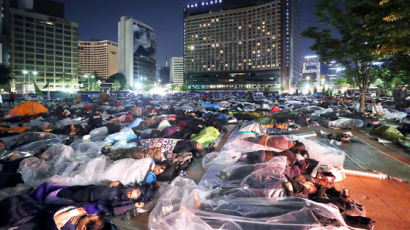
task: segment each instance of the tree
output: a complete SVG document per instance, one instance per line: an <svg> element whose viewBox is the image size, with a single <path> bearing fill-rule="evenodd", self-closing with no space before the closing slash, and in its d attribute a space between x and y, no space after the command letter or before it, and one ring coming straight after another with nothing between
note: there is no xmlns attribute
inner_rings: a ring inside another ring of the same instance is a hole
<svg viewBox="0 0 410 230"><path fill-rule="evenodd" d="M379 67L375 67L371 72L377 80L376 80L374 85L378 88L378 94L382 96L387 95L387 92L390 91L396 87L404 84L404 80L403 82L404 77L399 73L395 73L385 67L381 66Z"/></svg>
<svg viewBox="0 0 410 230"><path fill-rule="evenodd" d="M347 86L347 81L345 77L338 77L334 82L333 84L335 86L333 87L340 88Z"/></svg>
<svg viewBox="0 0 410 230"><path fill-rule="evenodd" d="M181 91L183 92L187 92L188 90L188 86L185 84L183 84L180 88Z"/></svg>
<svg viewBox="0 0 410 230"><path fill-rule="evenodd" d="M303 36L314 39L315 43L310 48L315 51L320 55L321 61L326 62L333 60L340 62L346 69L345 73L348 79L355 83L359 89L360 95L360 111L363 112L365 108L365 93L367 92L371 82L374 82L375 77L371 72L373 67L372 62L381 58L401 51L408 52L409 48L398 40L404 39L402 32L380 35L387 32L380 32L384 29L392 31L403 26L399 23L404 23L408 26L408 22L402 21L409 16L403 16L401 10L395 10L391 5L390 0L383 0L380 2L373 0L322 0L316 4L317 14L320 23L326 23L335 28L339 35L335 36L327 29L319 29L316 27L310 27L302 33ZM390 46L385 42L390 35L390 40L394 41L394 49L384 52L380 50L385 48ZM397 0L394 6L400 6L401 9L406 7L408 1L402 0ZM402 15L395 20L387 20L381 15ZM407 27L404 32L407 33L409 29Z"/></svg>
<svg viewBox="0 0 410 230"><path fill-rule="evenodd" d="M115 80L112 85L112 88L117 91L118 90L121 88L121 84L120 84L119 80Z"/></svg>
<svg viewBox="0 0 410 230"><path fill-rule="evenodd" d="M107 82L114 83L117 79L120 84L120 89L125 90L126 90L127 84L126 76L124 74L120 73L118 73L111 75L107 80Z"/></svg>

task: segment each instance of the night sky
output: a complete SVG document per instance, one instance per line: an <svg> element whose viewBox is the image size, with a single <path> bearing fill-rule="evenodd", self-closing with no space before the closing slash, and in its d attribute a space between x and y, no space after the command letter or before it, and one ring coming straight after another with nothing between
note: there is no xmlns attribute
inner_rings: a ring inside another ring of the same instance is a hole
<svg viewBox="0 0 410 230"><path fill-rule="evenodd" d="M65 17L79 24L79 40L89 40L93 38L104 40L111 40L117 42L118 38L117 26L121 16L131 16L142 22L147 24L154 28L157 38L157 62L158 66L164 66L166 57L179 56L183 56L183 8L187 3L200 1L184 0L55 0L65 4ZM300 0L303 4L300 9L301 24L300 25L301 31L310 26L318 26L317 21L314 15L314 3L319 0ZM301 52L302 56L314 54L308 47L312 44L311 40L302 37L301 44Z"/></svg>

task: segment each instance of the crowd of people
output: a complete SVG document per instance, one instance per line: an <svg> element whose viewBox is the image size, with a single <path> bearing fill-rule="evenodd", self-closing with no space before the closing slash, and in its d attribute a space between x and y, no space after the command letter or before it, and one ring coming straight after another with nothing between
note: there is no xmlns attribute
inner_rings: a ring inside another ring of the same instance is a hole
<svg viewBox="0 0 410 230"><path fill-rule="evenodd" d="M285 135L294 130L306 126L322 126L349 129L364 127L372 129L373 134L390 140L406 148L410 148L409 115L393 108L385 101L380 101L369 107L365 113L356 111L356 102L348 98L320 98L300 96L256 95L247 93L211 94L190 93L162 96L128 95L124 97L102 95L93 99L87 95L80 95L77 99L42 103L47 107L34 114L34 107L44 105L31 103L29 109L24 110L25 103L19 104L1 121L0 134L0 210L5 214L0 219L0 227L22 229L117 229L111 221L113 217L148 211L151 202L159 195L159 187L168 185L162 183L173 181L170 186L181 191L187 188L177 183L191 183L181 181L194 159L212 159L209 163L203 162L210 167L224 165L213 177L205 176L203 180L211 186L212 190L195 187L199 191L172 198L171 194L162 194L160 199L181 199L186 195L193 196L178 207L185 213L190 209L200 210L198 218L215 228L227 223L227 218L244 229L257 226L272 226L265 218L278 218L278 225L284 226L299 215L305 215L305 221L299 220L298 226L348 226L371 228L373 221L365 216L364 207L350 199L348 195L333 188L336 175L320 166L329 163L339 167L343 165L343 157L340 151L330 150L335 156L320 155L318 146L313 147L302 140L294 140ZM239 124L239 128L220 152L215 152L215 148L228 124ZM150 223L152 227L161 229L164 212L158 217L155 213L163 207L160 201L151 214L157 223ZM349 135L328 135L330 139L340 142L349 142ZM386 121L397 123L399 128L391 127ZM209 217L218 214L223 220L216 220ZM260 202L267 199L271 202L269 207ZM293 218L281 219L286 212ZM247 218L257 218L253 224ZM209 177L220 182L209 182Z"/></svg>

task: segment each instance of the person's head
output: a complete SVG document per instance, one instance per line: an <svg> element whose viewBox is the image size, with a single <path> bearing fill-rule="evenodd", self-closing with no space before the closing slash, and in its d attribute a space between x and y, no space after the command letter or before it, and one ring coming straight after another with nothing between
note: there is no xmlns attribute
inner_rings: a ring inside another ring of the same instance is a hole
<svg viewBox="0 0 410 230"><path fill-rule="evenodd" d="M77 225L76 230L100 230L104 228L104 222L102 217L98 215L84 215L79 221Z"/></svg>
<svg viewBox="0 0 410 230"><path fill-rule="evenodd" d="M154 174L157 175L162 174L166 168L166 166L164 165L156 165L153 170Z"/></svg>
<svg viewBox="0 0 410 230"><path fill-rule="evenodd" d="M312 183L308 181L300 183L309 191L309 194L313 194L317 192L317 190L316 186Z"/></svg>
<svg viewBox="0 0 410 230"><path fill-rule="evenodd" d="M381 105L381 101L376 101L376 105L379 106Z"/></svg>
<svg viewBox="0 0 410 230"><path fill-rule="evenodd" d="M403 85L401 88L402 91L405 91L406 87L406 86Z"/></svg>
<svg viewBox="0 0 410 230"><path fill-rule="evenodd" d="M195 142L193 142L193 145L196 150L202 150L204 147L201 143Z"/></svg>
<svg viewBox="0 0 410 230"><path fill-rule="evenodd" d="M128 191L127 192L127 197L130 199L134 199L134 200L140 197L141 193L141 190L140 190L136 188L133 189Z"/></svg>

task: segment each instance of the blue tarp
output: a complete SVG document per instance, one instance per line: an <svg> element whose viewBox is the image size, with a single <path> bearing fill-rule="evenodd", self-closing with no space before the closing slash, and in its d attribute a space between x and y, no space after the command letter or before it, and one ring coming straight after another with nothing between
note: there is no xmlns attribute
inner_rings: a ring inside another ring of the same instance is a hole
<svg viewBox="0 0 410 230"><path fill-rule="evenodd" d="M201 106L204 107L206 109L210 108L214 109L218 109L219 107L219 105L217 104L211 104L203 102L202 101Z"/></svg>

